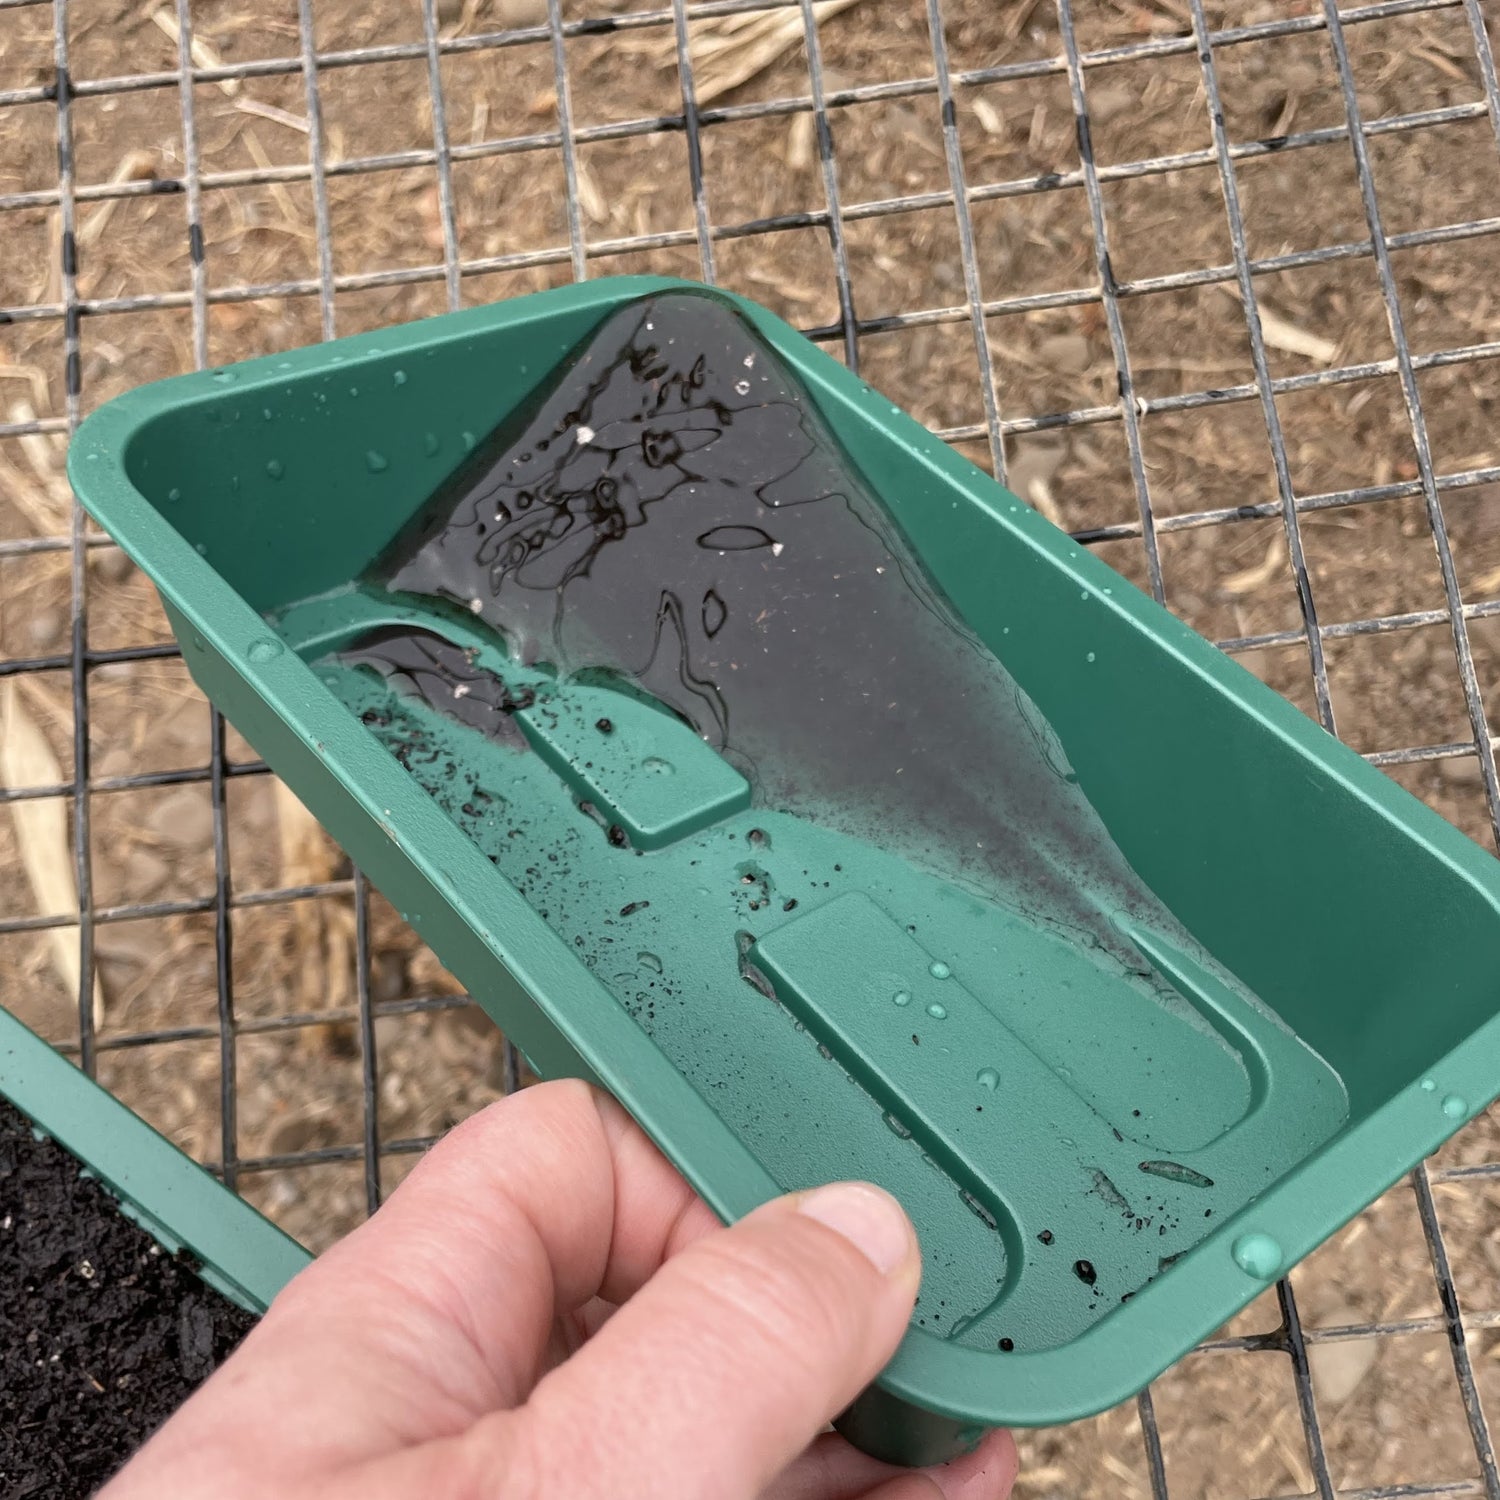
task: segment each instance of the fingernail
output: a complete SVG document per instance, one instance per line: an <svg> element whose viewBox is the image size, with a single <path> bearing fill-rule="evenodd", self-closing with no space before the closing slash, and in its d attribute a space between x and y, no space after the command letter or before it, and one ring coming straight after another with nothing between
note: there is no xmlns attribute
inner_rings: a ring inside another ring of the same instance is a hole
<svg viewBox="0 0 1500 1500"><path fill-rule="evenodd" d="M840 1234L866 1256L882 1274L889 1274L904 1262L912 1245L913 1233L907 1217L897 1200L882 1190L866 1183L846 1182L828 1185L811 1191L799 1203L798 1212L814 1219Z"/></svg>

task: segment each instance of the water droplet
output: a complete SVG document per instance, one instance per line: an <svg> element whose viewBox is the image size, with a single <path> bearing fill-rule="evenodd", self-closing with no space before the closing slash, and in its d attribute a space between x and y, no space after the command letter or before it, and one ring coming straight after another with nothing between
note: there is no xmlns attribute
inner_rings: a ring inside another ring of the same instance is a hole
<svg viewBox="0 0 1500 1500"><path fill-rule="evenodd" d="M376 450L367 450L365 457L366 465L370 472L375 473L385 472L389 465L385 456Z"/></svg>
<svg viewBox="0 0 1500 1500"><path fill-rule="evenodd" d="M886 1113L881 1117L889 1130L901 1139L911 1139L912 1131L908 1126L892 1113Z"/></svg>
<svg viewBox="0 0 1500 1500"><path fill-rule="evenodd" d="M999 1074L996 1069L987 1067L980 1070L976 1075L976 1082L983 1088L989 1091L993 1091L998 1087L999 1079Z"/></svg>
<svg viewBox="0 0 1500 1500"><path fill-rule="evenodd" d="M223 369L215 372L212 377L215 382L221 384L229 384L234 382L237 378L236 372L228 369Z"/></svg>
<svg viewBox="0 0 1500 1500"><path fill-rule="evenodd" d="M181 490L175 487L168 490L166 497L167 501L174 503L181 499Z"/></svg>
<svg viewBox="0 0 1500 1500"><path fill-rule="evenodd" d="M248 659L253 663L264 664L274 660L283 653L284 646L281 640L273 637L259 638L251 643L247 651Z"/></svg>
<svg viewBox="0 0 1500 1500"><path fill-rule="evenodd" d="M429 431L424 434L423 445L426 456L435 456L439 450L439 440L433 432Z"/></svg>
<svg viewBox="0 0 1500 1500"><path fill-rule="evenodd" d="M1282 1268L1284 1257L1283 1249L1274 1238L1263 1232L1251 1232L1236 1239L1231 1248L1231 1253L1236 1264L1249 1275L1261 1280L1272 1281Z"/></svg>
<svg viewBox="0 0 1500 1500"><path fill-rule="evenodd" d="M284 466L280 460L274 458L267 461L266 466L266 471L269 477L275 480L281 479L285 473Z"/></svg>
<svg viewBox="0 0 1500 1500"><path fill-rule="evenodd" d="M358 398L360 393L358 386L351 386L349 389L349 393L352 398Z"/></svg>
<svg viewBox="0 0 1500 1500"><path fill-rule="evenodd" d="M675 769L672 763L659 757L652 756L645 759L641 762L641 768L656 775L668 775L673 774Z"/></svg>
<svg viewBox="0 0 1500 1500"><path fill-rule="evenodd" d="M268 407L263 407L262 412L263 420L269 422L274 420L275 414L273 410Z"/></svg>
<svg viewBox="0 0 1500 1500"><path fill-rule="evenodd" d="M1420 1086L1422 1091L1430 1093L1435 1091L1436 1087L1436 1081L1429 1077L1422 1080Z"/></svg>
<svg viewBox="0 0 1500 1500"><path fill-rule="evenodd" d="M911 997L910 993L905 990L897 990L893 996L893 1003L899 1007L904 1007L910 1004Z"/></svg>
<svg viewBox="0 0 1500 1500"><path fill-rule="evenodd" d="M940 1002L932 1002L927 1007L927 1014L934 1019L941 1020L947 1018L947 1010Z"/></svg>
<svg viewBox="0 0 1500 1500"><path fill-rule="evenodd" d="M194 544L195 550L200 556L208 556L208 548L206 543L200 541Z"/></svg>
<svg viewBox="0 0 1500 1500"><path fill-rule="evenodd" d="M466 451L471 451L476 444L476 439L473 433L468 430L463 430L460 435Z"/></svg>
<svg viewBox="0 0 1500 1500"><path fill-rule="evenodd" d="M657 974L661 974L663 970L662 960L654 953L644 950L637 953L637 961L644 967Z"/></svg>
<svg viewBox="0 0 1500 1500"><path fill-rule="evenodd" d="M1462 1119L1468 1114L1469 1108L1467 1101L1462 1097L1456 1094L1447 1094L1442 1101L1441 1108L1444 1116L1450 1119Z"/></svg>
<svg viewBox="0 0 1500 1500"><path fill-rule="evenodd" d="M1091 596L1090 592L1084 589L1081 593L1081 599L1086 602L1090 600Z"/></svg>
<svg viewBox="0 0 1500 1500"><path fill-rule="evenodd" d="M929 971L933 978L940 980L944 980L950 977L952 971L948 964L940 960L936 960L931 963Z"/></svg>
<svg viewBox="0 0 1500 1500"><path fill-rule="evenodd" d="M1086 662L1093 664L1096 660L1096 652L1091 651L1086 654Z"/></svg>
<svg viewBox="0 0 1500 1500"><path fill-rule="evenodd" d="M985 1435L987 1429L980 1426L969 1426L959 1430L956 1436L956 1440L960 1446L966 1453L974 1451Z"/></svg>
<svg viewBox="0 0 1500 1500"><path fill-rule="evenodd" d="M407 377L404 370L396 369L393 373L393 384L399 387L406 383Z"/></svg>

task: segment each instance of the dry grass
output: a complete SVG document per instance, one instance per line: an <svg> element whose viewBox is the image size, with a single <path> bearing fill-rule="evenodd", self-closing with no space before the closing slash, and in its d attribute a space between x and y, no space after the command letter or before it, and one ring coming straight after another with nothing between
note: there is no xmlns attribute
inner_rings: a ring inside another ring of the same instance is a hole
<svg viewBox="0 0 1500 1500"><path fill-rule="evenodd" d="M39 797L15 802L10 808L21 865L30 888L32 909L37 917L77 916L80 908L66 810L59 797ZM57 786L63 782L62 769L42 729L23 701L29 687L24 678L12 678L0 685L0 787L14 791ZM49 934L54 969L66 992L75 994L80 992L83 971L77 926L53 928ZM98 973L92 976L92 1023L96 1029L104 1024L104 998ZM34 687L31 694L42 696Z"/></svg>
<svg viewBox="0 0 1500 1500"><path fill-rule="evenodd" d="M360 1144L364 1126L351 996L353 906L342 857L264 777L231 779L226 800L234 890L333 883L332 894L234 912L234 1007L242 1019L312 1013L318 1026L239 1038L237 1146L247 1156ZM1319 1406L1340 1486L1464 1479L1475 1467L1442 1338L1428 1335L1318 1348ZM1156 1387L1173 1495L1216 1499L1306 1492L1310 1479L1287 1361L1263 1355L1195 1355ZM1339 731L1366 752L1469 738L1447 630L1427 627L1327 644ZM1421 502L1411 498L1305 517L1307 562L1325 625L1444 604ZM453 209L465 257L556 250L553 261L464 279L469 303L538 290L568 277L562 154L554 149L455 162ZM201 899L213 890L212 811L204 786L96 795L91 834L97 903ZM211 912L110 922L97 930L106 1038L162 1027L215 1027L219 995ZM1248 521L1162 537L1168 604L1217 639L1297 627L1296 593L1279 521ZM497 1094L495 1035L465 1010L378 1019L380 1138L389 1143L434 1132ZM1435 1296L1408 1189L1396 1189L1294 1277L1310 1326L1434 1314ZM1298 494L1409 480L1417 468L1395 380L1383 377L1278 399ZM1251 402L1148 417L1141 426L1146 470L1160 516L1276 499L1260 410ZM1351 258L1257 280L1274 375L1390 357L1390 334L1370 261ZM1092 301L992 321L998 402L1007 418L1112 404L1116 373L1102 310ZM88 681L94 776L205 764L210 713L178 663L100 667ZM1233 385L1252 378L1241 306L1222 285L1122 301L1134 376L1148 397ZM1500 159L1484 119L1369 140L1390 232L1500 212ZM1127 281L1231 261L1217 174L1209 167L1105 184L1115 275ZM1365 224L1347 147L1335 143L1242 162L1238 174L1252 256L1361 239ZM1085 288L1096 281L1085 197L1070 189L972 206L983 297ZM808 113L707 127L702 141L710 218L728 225L825 206ZM1461 10L1353 26L1348 35L1363 108L1370 117L1462 104L1482 97ZM290 180L204 193L205 272L211 290L317 278L312 188ZM942 207L847 223L852 290L861 317L962 305L965 288L953 211ZM1054 74L960 90L955 121L971 186L1076 166L1066 79ZM440 263L445 233L430 167L329 178L331 247L337 275ZM1192 54L1089 71L1087 86L1097 158L1107 164L1202 148L1210 132ZM187 292L191 274L182 196L156 194L79 207L79 293L93 298ZM1137 513L1121 426L1110 422L1019 438L1006 451L1012 485L1058 523L1075 529L1132 521ZM680 133L580 145L580 206L590 242L693 228L685 146ZM947 189L941 117L931 94L852 105L831 114L844 205ZM1236 141L1338 124L1342 115L1324 40L1314 34L1220 50L1227 129ZM220 1154L220 1044L213 1036L101 1054L102 1080L197 1156ZM459 145L556 129L556 83L548 44L448 56L442 72L451 140ZM1397 253L1394 265L1411 343L1424 352L1494 337L1497 242L1478 238ZM305 164L310 137L300 76L194 90L202 170L261 171ZM860 340L864 376L936 427L981 421L977 363L967 322L938 322ZM426 63L422 60L323 72L322 104L330 161L432 146ZM670 29L575 37L566 46L574 121L581 127L681 112ZM183 171L180 104L174 89L75 102L75 155L81 184L175 178ZM698 98L732 104L806 94L806 59L788 11L692 26ZM1148 1496L1137 1417L1133 1408L1027 1439L1026 1500ZM827 235L792 228L715 244L719 277L806 327L838 317ZM182 307L91 316L80 326L84 406L192 363L192 313ZM864 0L850 13L828 4L820 36L830 88L930 75L923 6ZM1426 371L1420 379L1439 473L1497 463L1495 363ZM172 9L103 0L75 7L74 76L176 67ZM69 598L66 554L0 559L0 659L66 651ZM309 1244L326 1245L364 1213L358 1163L250 1175L247 1193ZM0 538L64 535L68 516L60 436L0 439ZM1049 5L951 0L944 7L955 69L1058 55L1057 24ZM0 992L21 1017L60 1042L75 1032L76 1000L59 944L40 934L0 939ZM63 344L57 320L0 323L0 420L63 415ZM209 306L206 339L215 362L297 346L320 336L316 297L281 295ZM1496 1188L1444 1185L1438 1201L1466 1308L1500 1311ZM89 644L104 649L168 639L152 589L112 547L89 560ZM193 6L199 63L296 54L295 6L207 0ZM0 307L60 299L59 215L44 208L7 212ZM1451 491L1443 500L1467 603L1500 596L1500 488ZM456 990L435 959L377 897L371 915L375 995L383 1001ZM0 194L55 182L54 110L40 104L0 111ZM318 0L320 47L422 39L415 0ZM1111 46L1181 27L1185 5L1094 0L1075 6L1081 47ZM1489 838L1473 759L1401 768L1398 778L1477 839ZM41 820L0 814L0 911L34 912L60 900L35 888ZM0 18L0 91L48 79L51 10L35 6ZM443 310L440 279L335 296L341 334ZM66 672L31 676L24 701L64 781L72 776L72 698ZM468 0L439 7L449 35L539 23L536 0ZM1305 650L1257 650L1245 663L1305 709L1312 703ZM590 271L698 274L697 249L686 246L595 258ZM1480 688L1500 703L1500 628L1485 619L1472 626ZM1450 1160L1500 1160L1494 1119L1483 1120L1448 1149ZM1491 1417L1500 1418L1500 1360L1488 1333L1475 1353ZM1233 24L1308 8L1295 0L1210 6ZM1130 577L1143 579L1141 544L1127 539L1099 550ZM633 9L633 0L568 0L567 16ZM1265 1298L1235 1321L1236 1332L1275 1325ZM389 1187L413 1159L400 1151L381 1163ZM67 810L53 805L44 838L55 845Z"/></svg>

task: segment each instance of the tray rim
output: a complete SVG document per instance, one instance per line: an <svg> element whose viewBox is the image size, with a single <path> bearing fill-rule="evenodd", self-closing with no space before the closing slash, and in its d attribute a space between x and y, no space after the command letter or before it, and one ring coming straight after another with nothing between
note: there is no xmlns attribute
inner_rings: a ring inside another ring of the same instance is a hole
<svg viewBox="0 0 1500 1500"><path fill-rule="evenodd" d="M770 1176L576 957L447 819L421 815L427 798L300 659L286 650L258 662L249 649L269 635L264 621L136 488L124 468L127 448L147 422L184 406L223 398L217 370L163 379L118 396L85 419L68 452L68 475L82 504L142 568L197 636L319 759L583 1060L582 1072L615 1093L722 1218L735 1219L778 1191ZM1253 1230L1274 1231L1287 1269L1330 1236L1500 1094L1500 1004L1495 1014L1431 1068L1443 1087L1429 1093L1417 1078L1359 1124L1345 1129L1134 1296L1065 1345L1028 1354L967 1349L912 1328L877 1383L903 1400L956 1419L986 1425L1042 1426L1089 1416L1131 1397L1269 1285L1239 1269L1230 1252L1236 1238ZM1500 862L1099 560L767 309L738 295L671 277L601 278L233 365L239 394L406 351L422 351L583 309L606 315L624 302L652 293L688 291L721 299L742 313L822 402L834 402L899 439L943 482L1120 617L1278 736L1306 761L1482 895L1500 919ZM1448 1118L1437 1103L1452 1094L1467 1102L1464 1112Z"/></svg>

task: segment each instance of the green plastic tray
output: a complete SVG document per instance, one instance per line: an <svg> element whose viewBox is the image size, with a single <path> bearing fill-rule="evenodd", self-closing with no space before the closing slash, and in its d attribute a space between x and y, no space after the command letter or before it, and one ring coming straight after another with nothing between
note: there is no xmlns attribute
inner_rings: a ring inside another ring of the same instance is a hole
<svg viewBox="0 0 1500 1500"><path fill-rule="evenodd" d="M256 1313L263 1312L283 1285L312 1259L306 1250L198 1165L6 1011L0 1007L0 1094L89 1169L119 1199L122 1209L170 1252L187 1251L205 1280L238 1305Z"/></svg>
<svg viewBox="0 0 1500 1500"><path fill-rule="evenodd" d="M1143 971L1123 977L1051 925L998 907L904 860L899 815L888 840L754 794L724 760L661 711L590 679L555 683L508 660L480 617L392 597L359 581L501 422L546 407L560 361L635 300L653 294L679 320L686 284L636 278L601 281L141 388L91 415L71 447L69 473L83 503L157 583L192 675L438 952L544 1076L584 1075L611 1089L726 1220L787 1187L865 1175L896 1190L918 1223L927 1270L914 1324L888 1369L842 1423L867 1450L908 1463L948 1456L989 1424L1053 1424L1102 1410L1136 1391L1434 1148L1500 1091L1500 868L1479 849L784 324L738 298L695 305L737 312L768 350L769 377L802 390L905 540L971 632L1002 662L1059 790L1100 832L1077 869L1118 861L1171 915L1131 927ZM518 713L530 755L398 694L356 658L371 629L433 622L481 668L524 676L538 703ZM1005 753L944 770L972 808L1005 807L1017 773ZM394 712L420 731L420 756L385 733Z"/></svg>

